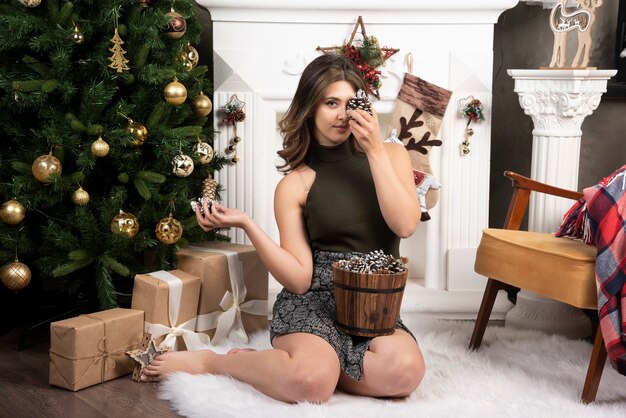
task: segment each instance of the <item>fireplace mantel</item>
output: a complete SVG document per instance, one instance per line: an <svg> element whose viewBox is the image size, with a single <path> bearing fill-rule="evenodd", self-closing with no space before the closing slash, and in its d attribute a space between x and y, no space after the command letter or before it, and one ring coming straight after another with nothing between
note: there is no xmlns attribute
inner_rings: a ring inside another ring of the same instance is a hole
<svg viewBox="0 0 626 418"><path fill-rule="evenodd" d="M374 24L445 24L462 22L464 24L487 23L496 23L499 16L503 11L516 5L518 0L417 0L367 0L339 2L335 0L304 1L286 0L198 0L197 3L210 10L213 21L252 22L287 22L310 23L350 23L355 21L355 14L367 15L367 22Z"/></svg>
<svg viewBox="0 0 626 418"><path fill-rule="evenodd" d="M233 94L245 102L246 120L238 125L237 134L243 139L237 148L239 162L218 172L215 179L226 188L222 196L226 205L246 210L274 239L279 239L273 213L273 191L281 176L276 172L277 154L282 142L276 130L277 121L286 110L304 67L320 54L315 47L340 45L349 38L358 17L362 15L367 35L376 35L381 45L401 49L383 66L381 100L374 102L383 131L392 113L394 101L410 61L414 75L454 92L439 135L444 145L432 149L430 161L436 176L443 185L438 205L430 211L432 219L419 225L413 237L402 242L401 253L409 258L411 277L424 280L425 287L444 290L461 291L484 289L485 280L473 272L473 260L482 230L488 223L492 75L493 71L493 26L503 11L516 5L518 0L428 0L346 1L326 0L306 1L284 0L198 0L199 4L208 9L213 20L214 70L214 108L218 109L229 101ZM459 101L472 95L484 104L485 121L475 125L470 154L463 157L459 151L467 121L459 116ZM216 152L225 152L233 135L231 127L220 126L220 112L214 112L215 123L220 131L215 140ZM241 230L231 230L231 238L236 242L248 242Z"/></svg>

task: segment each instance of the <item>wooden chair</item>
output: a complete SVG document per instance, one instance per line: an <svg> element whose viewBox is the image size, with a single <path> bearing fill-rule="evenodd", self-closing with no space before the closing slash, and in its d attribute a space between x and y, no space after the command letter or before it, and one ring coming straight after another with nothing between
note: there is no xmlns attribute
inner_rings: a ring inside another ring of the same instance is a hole
<svg viewBox="0 0 626 418"><path fill-rule="evenodd" d="M559 238L550 233L539 233L519 230L528 205L531 191L577 200L582 197L582 193L567 190L547 185L506 170L504 175L513 181L514 190L503 229L484 229L476 257L475 271L488 279L480 308L469 346L471 350L479 349L497 294L500 289L522 289L584 309L597 309L597 294L595 276L595 247L567 238ZM581 397L582 403L594 402L607 354L600 328L598 325L593 349Z"/></svg>

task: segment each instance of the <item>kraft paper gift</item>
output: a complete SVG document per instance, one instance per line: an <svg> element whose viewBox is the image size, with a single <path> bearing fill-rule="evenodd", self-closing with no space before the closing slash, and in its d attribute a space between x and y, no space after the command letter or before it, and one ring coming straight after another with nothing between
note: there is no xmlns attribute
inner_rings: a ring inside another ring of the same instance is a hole
<svg viewBox="0 0 626 418"><path fill-rule="evenodd" d="M131 373L135 363L126 356L125 352L139 347L143 336L144 316L143 311L130 309L116 308L54 322L50 325L51 335L49 384L75 391Z"/></svg>
<svg viewBox="0 0 626 418"><path fill-rule="evenodd" d="M258 330L267 328L268 271L260 259L257 252L253 246L221 242L203 242L177 251L177 267L201 278L201 295L198 308L196 331L210 335L212 344L218 344L227 340L239 342L247 342L249 333Z"/></svg>
<svg viewBox="0 0 626 418"><path fill-rule="evenodd" d="M145 274L139 274L135 276L131 308L145 311L145 331L150 333L159 347L174 351L183 349L182 341L186 350L196 350L209 343L207 335L195 333L196 318L200 291L200 279L196 276L180 270L165 271L161 270Z"/></svg>

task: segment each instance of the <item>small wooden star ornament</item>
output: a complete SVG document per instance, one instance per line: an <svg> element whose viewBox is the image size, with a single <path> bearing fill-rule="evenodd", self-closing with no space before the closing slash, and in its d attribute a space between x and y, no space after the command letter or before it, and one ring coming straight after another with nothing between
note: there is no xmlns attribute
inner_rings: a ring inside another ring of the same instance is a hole
<svg viewBox="0 0 626 418"><path fill-rule="evenodd" d="M140 383L143 369L149 365L158 355L168 351L168 349L163 349L156 346L154 339L152 339L151 334L145 332L139 349L128 351L125 353L129 356L136 362L132 375L132 379Z"/></svg>
<svg viewBox="0 0 626 418"><path fill-rule="evenodd" d="M323 47L319 46L315 49L326 54L333 54L342 55L354 61L364 80L368 88L368 93L373 95L380 100L379 90L382 84L380 80L381 71L377 69L384 65L387 59L388 59L400 50L396 48L380 47L377 37L371 36L367 37L362 16L359 16L350 38L348 42L341 46ZM355 39L360 27L361 39Z"/></svg>

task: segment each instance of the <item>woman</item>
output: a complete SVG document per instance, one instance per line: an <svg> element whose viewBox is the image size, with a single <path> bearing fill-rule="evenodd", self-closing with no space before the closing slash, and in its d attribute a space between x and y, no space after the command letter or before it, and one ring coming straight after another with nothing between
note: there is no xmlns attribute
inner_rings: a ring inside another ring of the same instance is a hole
<svg viewBox="0 0 626 418"><path fill-rule="evenodd" d="M332 294L331 262L378 249L398 257L400 237L409 237L415 230L420 214L408 153L401 144L383 143L376 113L369 114L362 110L347 110L347 103L358 90L366 88L356 66L347 58L322 54L304 69L292 103L279 125L284 140L283 149L278 153L286 162L279 169L285 173L275 191L275 214L280 236L280 245L276 244L246 213L214 203L211 210L205 201L202 214L198 208L196 213L199 225L205 230L237 226L244 230L270 272L284 287L274 306L271 334L272 350L232 350L224 356L208 351L164 353L144 370L144 380L159 379L174 371L226 374L252 385L267 395L286 402L325 402L338 387L345 392L374 397L404 397L416 389L424 374L424 360L415 339L400 321L393 335L372 338L351 337L338 330L334 324L335 303Z"/></svg>

